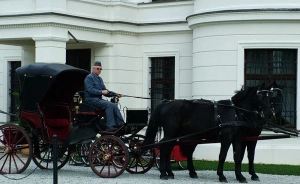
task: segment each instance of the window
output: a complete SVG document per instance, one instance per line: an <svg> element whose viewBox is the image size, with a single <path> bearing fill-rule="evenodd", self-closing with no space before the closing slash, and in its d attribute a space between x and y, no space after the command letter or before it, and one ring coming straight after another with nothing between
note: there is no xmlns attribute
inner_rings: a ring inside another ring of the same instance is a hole
<svg viewBox="0 0 300 184"><path fill-rule="evenodd" d="M151 66L150 70L151 76L151 86L150 91L151 99L151 110L153 110L157 105L161 103L163 98L164 99L172 100L174 99L174 95L175 73L175 57L154 57L156 58L151 58Z"/></svg>
<svg viewBox="0 0 300 184"><path fill-rule="evenodd" d="M296 88L297 80L296 82L297 66L297 49L245 49L245 85L258 85L264 82L268 83L274 80L280 85L284 85L283 91L284 95L283 108L282 118L277 120L271 120L276 122L276 124L291 128L296 128Z"/></svg>

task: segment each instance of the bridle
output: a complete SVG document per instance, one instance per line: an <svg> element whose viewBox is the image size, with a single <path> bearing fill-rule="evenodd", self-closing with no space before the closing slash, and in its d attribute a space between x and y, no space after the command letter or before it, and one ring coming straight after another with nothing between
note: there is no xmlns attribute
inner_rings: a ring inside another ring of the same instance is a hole
<svg viewBox="0 0 300 184"><path fill-rule="evenodd" d="M258 89L256 93L256 98L259 103L259 110L261 111L257 113L262 117L260 118L265 118L264 109L264 107L270 107L273 115L274 113L274 108L272 106L271 101L273 93L271 90L261 89L263 90ZM269 104L271 105L264 104L264 105L262 104L265 98L269 98L267 99L270 103Z"/></svg>
<svg viewBox="0 0 300 184"><path fill-rule="evenodd" d="M274 99L277 98L278 98L279 94L279 92L281 96L279 97L283 98L282 93L283 95L283 90L279 88L273 88L273 86L270 90L271 93L272 91L271 102L271 107L273 116L276 118L276 114L274 106L283 106L282 100L283 101L282 99L279 104L279 102L274 102Z"/></svg>

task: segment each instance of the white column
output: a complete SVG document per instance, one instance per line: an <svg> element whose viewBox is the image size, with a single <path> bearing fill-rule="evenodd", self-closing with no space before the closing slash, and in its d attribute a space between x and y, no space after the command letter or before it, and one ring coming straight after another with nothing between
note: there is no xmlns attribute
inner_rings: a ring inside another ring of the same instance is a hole
<svg viewBox="0 0 300 184"><path fill-rule="evenodd" d="M60 63L65 64L66 62L66 42L70 39L66 38L48 37L36 37L32 39L35 41L35 62L54 63Z"/></svg>
<svg viewBox="0 0 300 184"><path fill-rule="evenodd" d="M22 66L35 63L35 47L33 46L25 46L21 47L23 48L23 57L22 57L23 59L21 64Z"/></svg>

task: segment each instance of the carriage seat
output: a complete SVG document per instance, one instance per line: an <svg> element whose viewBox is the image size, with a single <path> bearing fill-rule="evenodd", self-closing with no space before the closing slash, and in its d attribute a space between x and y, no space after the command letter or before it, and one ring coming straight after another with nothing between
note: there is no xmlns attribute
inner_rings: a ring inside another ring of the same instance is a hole
<svg viewBox="0 0 300 184"><path fill-rule="evenodd" d="M41 111L44 122L45 127L47 131L47 132L50 139L51 139L55 133L57 135L58 139L66 139L69 133L71 125L71 118L69 106L66 104L51 103L47 102L48 103L41 104L39 107L40 111Z"/></svg>
<svg viewBox="0 0 300 184"><path fill-rule="evenodd" d="M58 104L51 104L50 103L40 106L40 108L42 112L45 124L45 126L49 127L53 127L57 128L62 127L69 127L70 125L70 112L69 107L68 105Z"/></svg>
<svg viewBox="0 0 300 184"><path fill-rule="evenodd" d="M84 102L83 102L79 105L79 109L78 114L93 115L99 115L105 113L105 110L100 108L98 108L88 103Z"/></svg>
<svg viewBox="0 0 300 184"><path fill-rule="evenodd" d="M78 114L91 115L100 115L105 113L105 110L100 108L98 108L95 106L86 102L84 102L84 91L80 91L78 92L77 92L82 100L82 103L79 104L79 107Z"/></svg>

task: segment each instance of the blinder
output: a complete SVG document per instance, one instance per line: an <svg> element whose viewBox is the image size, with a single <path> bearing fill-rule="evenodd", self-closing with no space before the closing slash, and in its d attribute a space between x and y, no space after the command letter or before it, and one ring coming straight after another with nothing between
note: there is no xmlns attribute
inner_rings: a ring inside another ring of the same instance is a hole
<svg viewBox="0 0 300 184"><path fill-rule="evenodd" d="M278 88L271 88L270 91L271 97L273 98L277 97L281 92L282 94L282 89Z"/></svg>
<svg viewBox="0 0 300 184"><path fill-rule="evenodd" d="M268 90L257 90L256 97L259 104L259 113L262 118L263 118L267 117L265 115L264 109L269 106L271 106L271 104L272 98L276 97L277 95L277 90L275 94L274 91ZM269 103L265 104L263 103L266 103L265 99L268 99ZM273 108L271 107L271 111L273 112Z"/></svg>
<svg viewBox="0 0 300 184"><path fill-rule="evenodd" d="M256 96L258 100L259 101L261 102L265 96L266 97L272 98L277 96L277 91L263 90L258 90Z"/></svg>

